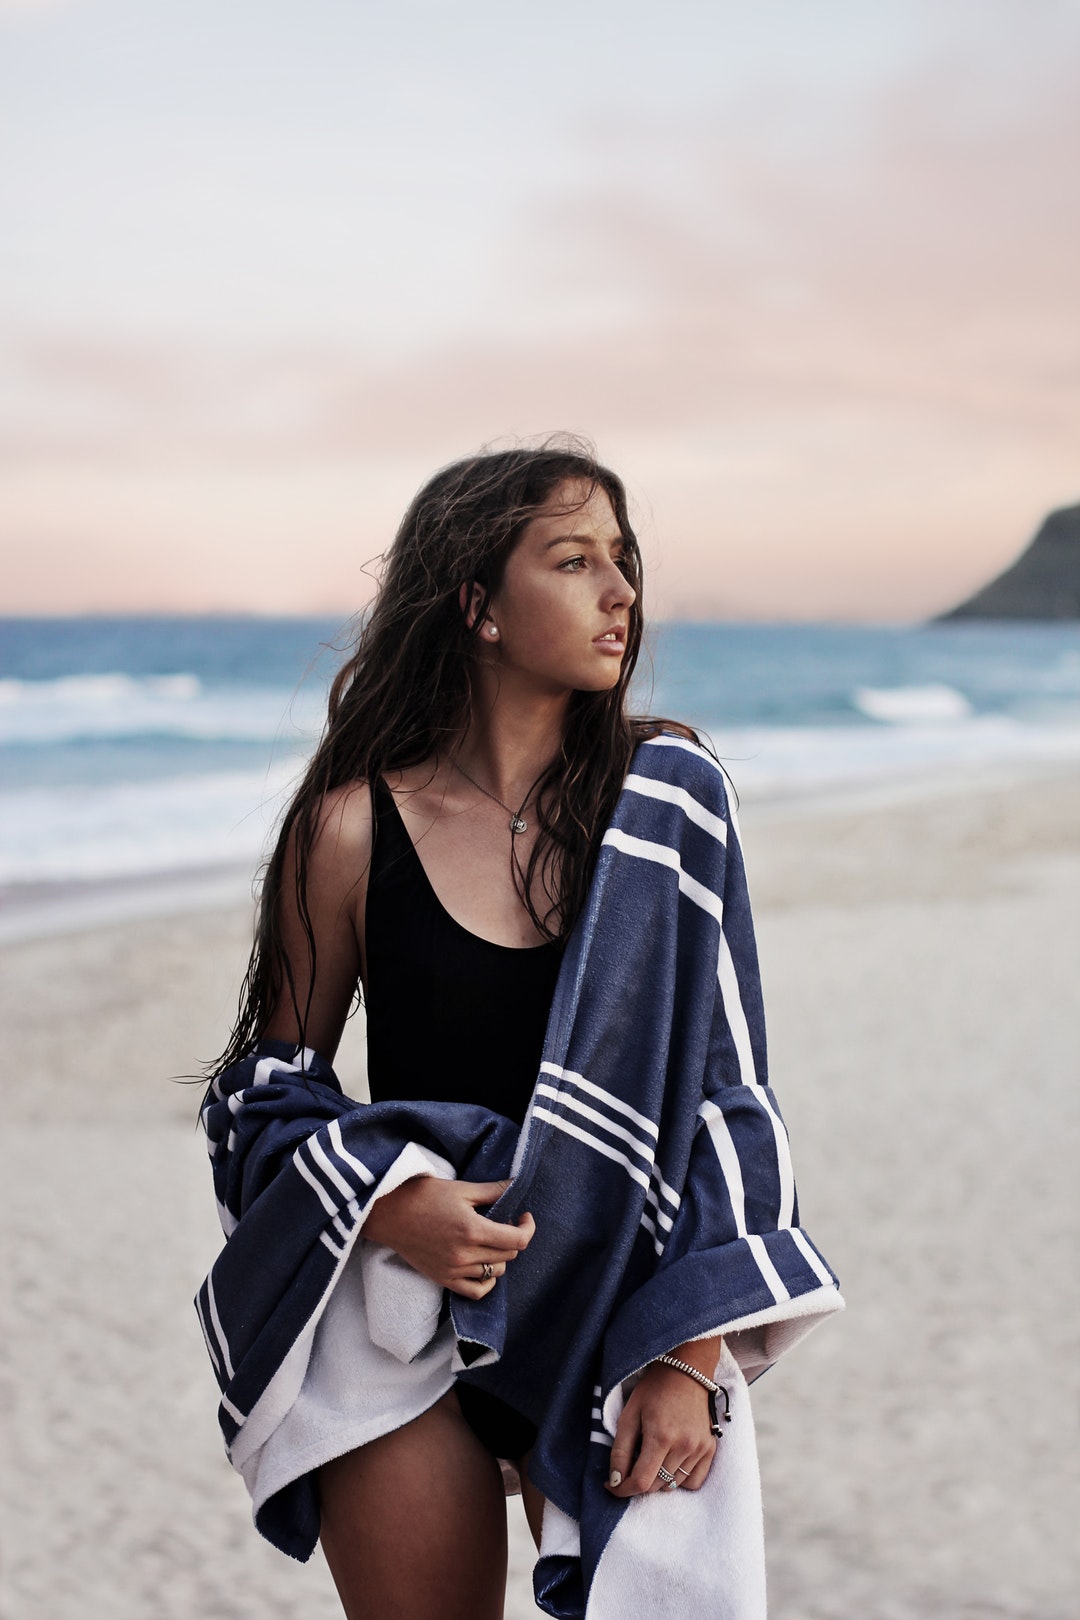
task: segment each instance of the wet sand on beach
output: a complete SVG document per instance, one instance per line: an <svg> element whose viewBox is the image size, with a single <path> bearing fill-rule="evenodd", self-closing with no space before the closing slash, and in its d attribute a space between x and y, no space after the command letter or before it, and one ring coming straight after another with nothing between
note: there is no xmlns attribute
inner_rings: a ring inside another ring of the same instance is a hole
<svg viewBox="0 0 1080 1620"><path fill-rule="evenodd" d="M804 1223L837 1270L849 1305L754 1386L766 1505L772 1620L1067 1620L1077 1611L1077 1166L1080 1156L1080 778L1063 772L859 810L808 805L742 815L769 1016L772 1077L791 1132ZM220 1244L204 1148L194 1126L199 1087L173 1083L223 1046L247 956L251 908L233 907L115 922L0 949L5 1045L4 1163L3 1440L0 1620L339 1620L340 1610L320 1556L299 1567L261 1541L251 1527L247 1494L225 1461L214 1418L216 1391L190 1299ZM512 1502L509 1620L531 1615L531 1544ZM362 1089L362 1030L350 1030L340 1067L346 1091Z"/></svg>

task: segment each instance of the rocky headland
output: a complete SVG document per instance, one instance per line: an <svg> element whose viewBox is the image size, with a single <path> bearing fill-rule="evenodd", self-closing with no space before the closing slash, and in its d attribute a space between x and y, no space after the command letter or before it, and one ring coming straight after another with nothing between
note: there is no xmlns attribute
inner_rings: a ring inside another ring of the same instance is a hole
<svg viewBox="0 0 1080 1620"><path fill-rule="evenodd" d="M1051 512L1023 553L1007 568L963 603L938 616L936 622L976 619L1062 620L1080 618L1080 504Z"/></svg>

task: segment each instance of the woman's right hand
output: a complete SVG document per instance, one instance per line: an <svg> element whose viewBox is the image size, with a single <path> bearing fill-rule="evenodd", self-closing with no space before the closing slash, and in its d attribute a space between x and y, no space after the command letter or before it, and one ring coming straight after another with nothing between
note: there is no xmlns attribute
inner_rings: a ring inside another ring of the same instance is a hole
<svg viewBox="0 0 1080 1620"><path fill-rule="evenodd" d="M515 1257L529 1244L536 1224L528 1212L512 1225L488 1219L478 1211L493 1204L510 1185L509 1181L478 1183L421 1176L411 1179L376 1201L364 1224L363 1235L394 1250L417 1271L453 1292L475 1300L485 1296Z"/></svg>

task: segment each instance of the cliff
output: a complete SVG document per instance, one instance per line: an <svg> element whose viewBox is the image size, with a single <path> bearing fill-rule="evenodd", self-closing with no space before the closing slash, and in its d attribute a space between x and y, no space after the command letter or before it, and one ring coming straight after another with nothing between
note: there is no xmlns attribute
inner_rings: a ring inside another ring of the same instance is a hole
<svg viewBox="0 0 1080 1620"><path fill-rule="evenodd" d="M1080 504L1051 512L1018 560L964 602L938 617L936 622L978 618L1001 619L1058 620L1080 618Z"/></svg>

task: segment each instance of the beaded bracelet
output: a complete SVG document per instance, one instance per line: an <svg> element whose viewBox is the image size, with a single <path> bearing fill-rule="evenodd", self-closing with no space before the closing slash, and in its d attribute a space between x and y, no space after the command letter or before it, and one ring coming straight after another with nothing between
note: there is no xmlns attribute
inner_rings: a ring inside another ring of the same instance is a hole
<svg viewBox="0 0 1080 1620"><path fill-rule="evenodd" d="M723 1438L717 1408L717 1396L723 1394L725 1408L722 1416L724 1422L731 1422L729 1394L727 1388L715 1382L695 1367L671 1355L665 1354L655 1358L653 1363L668 1366L677 1370L696 1381L707 1390L711 1432L718 1439Z"/></svg>

